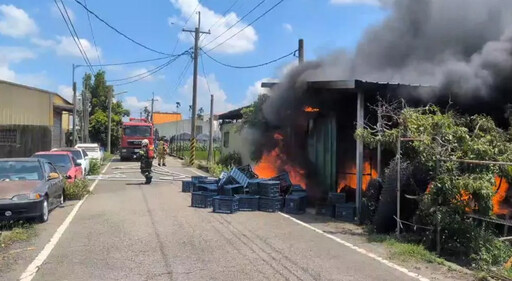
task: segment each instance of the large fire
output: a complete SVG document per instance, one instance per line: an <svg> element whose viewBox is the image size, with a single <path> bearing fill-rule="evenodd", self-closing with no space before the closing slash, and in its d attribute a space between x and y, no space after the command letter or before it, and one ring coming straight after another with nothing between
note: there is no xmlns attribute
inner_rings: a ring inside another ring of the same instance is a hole
<svg viewBox="0 0 512 281"><path fill-rule="evenodd" d="M261 159L258 163L254 168L254 172L261 178L269 178L274 177L278 175L283 172L288 172L290 180L294 184L301 185L304 189L306 186L305 171L289 163L286 163L286 159L284 155L280 153L279 146L272 151L264 153ZM277 140L281 140L283 139L282 135L276 133L273 137Z"/></svg>
<svg viewBox="0 0 512 281"><path fill-rule="evenodd" d="M501 205L503 201L506 197L509 187L509 183L506 180L506 179L496 176L495 179L496 183L493 189L495 193L492 200L493 204L493 213L496 214L506 214L510 211Z"/></svg>
<svg viewBox="0 0 512 281"><path fill-rule="evenodd" d="M357 168L355 164L350 167L350 169L346 171L346 174L339 174L338 179L338 193L346 186L350 186L348 187L355 189L357 186ZM377 178L378 174L376 170L371 166L370 162L365 162L363 170L363 187L362 185L363 190L366 190L369 181L373 178Z"/></svg>

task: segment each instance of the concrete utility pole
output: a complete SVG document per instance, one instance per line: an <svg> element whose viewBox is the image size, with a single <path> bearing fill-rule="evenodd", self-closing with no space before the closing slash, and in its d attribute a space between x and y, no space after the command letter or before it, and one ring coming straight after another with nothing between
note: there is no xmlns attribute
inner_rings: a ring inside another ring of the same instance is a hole
<svg viewBox="0 0 512 281"><path fill-rule="evenodd" d="M194 49L194 65L193 88L192 111L191 133L190 154L190 164L193 165L195 164L195 159L196 137L196 123L197 101L197 85L198 69L199 47L199 40L201 34L210 34L210 31L206 32L200 31L200 22L201 24L200 16L200 12L196 12L198 13L198 26L193 31L191 30L183 29L184 32L194 33L194 42L195 40Z"/></svg>
<svg viewBox="0 0 512 281"><path fill-rule="evenodd" d="M147 121L151 121L152 124L154 120L153 119L154 107L154 103L155 99L157 102L158 100L154 98L154 91L152 94L152 99L150 100L151 102L151 111L150 120Z"/></svg>
<svg viewBox="0 0 512 281"><path fill-rule="evenodd" d="M299 64L302 64L304 61L304 41L303 39L299 39L298 44L298 56Z"/></svg>
<svg viewBox="0 0 512 281"><path fill-rule="evenodd" d="M125 91L115 94L113 93L113 89L111 88L109 89L108 106L108 130L107 149L108 153L111 153L111 125L112 105L112 101L113 97L126 93L128 92L126 91Z"/></svg>
<svg viewBox="0 0 512 281"><path fill-rule="evenodd" d="M209 127L210 125L209 132L209 141L208 160L208 164L213 164L214 160L213 147L213 116L214 100L214 96L212 93L211 97L210 112L210 116Z"/></svg>
<svg viewBox="0 0 512 281"><path fill-rule="evenodd" d="M72 130L73 130L72 135L72 139L73 139L72 144L73 148L77 143L76 129L77 109L77 101L76 88L76 84L74 80L75 74L75 66L76 65L72 64L72 79L73 99L73 117Z"/></svg>

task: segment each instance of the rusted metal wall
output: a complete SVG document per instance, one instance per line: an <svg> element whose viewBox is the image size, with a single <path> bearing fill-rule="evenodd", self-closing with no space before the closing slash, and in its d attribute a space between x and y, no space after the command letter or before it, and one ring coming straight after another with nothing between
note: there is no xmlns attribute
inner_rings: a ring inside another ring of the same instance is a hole
<svg viewBox="0 0 512 281"><path fill-rule="evenodd" d="M0 125L0 158L23 157L28 157L37 152L51 149L51 130L49 126L25 125Z"/></svg>
<svg viewBox="0 0 512 281"><path fill-rule="evenodd" d="M328 117L318 118L309 121L308 150L309 159L316 167L317 178L321 186L325 188L324 192L330 192L336 190L337 167L336 156L337 143L336 142L337 138L336 119L333 115Z"/></svg>

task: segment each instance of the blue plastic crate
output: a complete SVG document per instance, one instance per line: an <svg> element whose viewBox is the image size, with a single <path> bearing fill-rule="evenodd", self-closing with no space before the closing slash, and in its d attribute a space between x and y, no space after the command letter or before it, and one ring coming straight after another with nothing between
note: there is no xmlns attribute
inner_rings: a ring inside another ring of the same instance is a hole
<svg viewBox="0 0 512 281"><path fill-rule="evenodd" d="M238 204L238 198L233 196L214 196L213 199L212 203L213 207L213 212L216 213L232 214L237 212L239 207Z"/></svg>
<svg viewBox="0 0 512 281"><path fill-rule="evenodd" d="M251 166L249 165L244 165L246 166L242 166L235 168L238 170L248 178L250 180L259 178L258 177L258 175L253 171Z"/></svg>
<svg viewBox="0 0 512 281"><path fill-rule="evenodd" d="M192 192L191 197L191 206L197 208L211 208L212 206L212 201L213 197L217 195L216 193L199 191L201 192Z"/></svg>
<svg viewBox="0 0 512 281"><path fill-rule="evenodd" d="M280 195L280 183L277 181L270 181L266 180L264 181L260 181L258 184L258 195L266 197L276 197Z"/></svg>
<svg viewBox="0 0 512 281"><path fill-rule="evenodd" d="M193 182L191 181L182 181L182 192L191 192L191 191L193 188Z"/></svg>
<svg viewBox="0 0 512 281"><path fill-rule="evenodd" d="M196 184L193 189L194 192L204 191L205 192L209 192L218 193L218 188L216 184L209 184L199 183L201 184Z"/></svg>
<svg viewBox="0 0 512 281"><path fill-rule="evenodd" d="M307 205L307 196L304 194L292 194L294 195L290 195L286 196L285 201L284 209L285 213L296 214L301 214L305 213Z"/></svg>
<svg viewBox="0 0 512 281"><path fill-rule="evenodd" d="M307 193L305 189L300 185L294 185L291 187L290 194L300 194Z"/></svg>
<svg viewBox="0 0 512 281"><path fill-rule="evenodd" d="M235 196L238 198L239 211L257 211L258 209L259 200L259 196L251 195L239 195Z"/></svg>
<svg viewBox="0 0 512 281"><path fill-rule="evenodd" d="M334 205L326 203L320 203L316 205L316 209L315 214L321 216L326 216L334 218L335 214L335 209L336 205Z"/></svg>
<svg viewBox="0 0 512 281"><path fill-rule="evenodd" d="M259 191L258 188L259 182L263 181L260 179L253 179L248 181L248 184L246 188L246 193L247 193L251 195L259 195Z"/></svg>
<svg viewBox="0 0 512 281"><path fill-rule="evenodd" d="M260 197L259 200L258 210L266 212L275 212L279 211L282 207L283 203L283 198L281 197Z"/></svg>
<svg viewBox="0 0 512 281"><path fill-rule="evenodd" d="M331 192L328 196L328 201L329 203L334 205L339 204L345 204L346 202L346 194L344 193L340 193Z"/></svg>
<svg viewBox="0 0 512 281"><path fill-rule="evenodd" d="M343 204L336 204L335 211L335 219L349 222L353 222L355 220L356 214L356 205L353 203L347 203Z"/></svg>
<svg viewBox="0 0 512 281"><path fill-rule="evenodd" d="M198 180L208 179L208 177L206 176L191 176L191 181L196 183L200 181Z"/></svg>
<svg viewBox="0 0 512 281"><path fill-rule="evenodd" d="M244 194L244 190L243 186L238 184L233 184L235 185L228 185L221 187L219 191L220 195L229 196L233 196L239 194Z"/></svg>

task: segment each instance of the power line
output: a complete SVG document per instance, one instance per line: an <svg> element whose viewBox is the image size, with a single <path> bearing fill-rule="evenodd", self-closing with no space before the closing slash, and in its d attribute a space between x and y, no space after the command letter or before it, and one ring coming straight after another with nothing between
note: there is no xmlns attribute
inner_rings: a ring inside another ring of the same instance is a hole
<svg viewBox="0 0 512 281"><path fill-rule="evenodd" d="M98 61L98 62L100 65L102 64L101 61L97 46L93 29L89 13L87 13L87 16L89 25L91 32L91 33L93 40ZM84 0L84 3L87 8L87 2L88 1Z"/></svg>
<svg viewBox="0 0 512 281"><path fill-rule="evenodd" d="M247 69L260 67L271 64L293 55L295 54L297 50L295 50L287 54L280 57L267 62L255 65L245 66L237 66L224 63L216 59L203 50L201 50L204 54L217 63L227 67L239 69Z"/></svg>
<svg viewBox="0 0 512 281"><path fill-rule="evenodd" d="M179 56L168 61L162 65L154 69L150 72L147 72L146 75L142 76L137 79L127 82L115 84L111 85L113 86L119 86L131 84L141 80L150 76L162 70L171 64L179 58Z"/></svg>
<svg viewBox="0 0 512 281"><path fill-rule="evenodd" d="M211 95L211 91L208 80L206 74L204 66L203 59L201 59L202 70L203 72L204 78L206 81L207 86L209 94Z"/></svg>
<svg viewBox="0 0 512 281"><path fill-rule="evenodd" d="M63 19L70 34L82 57L84 61L91 71L92 72L94 72L92 68L86 59L83 53L83 52L77 42L71 29L71 28L68 23L65 16L56 0L54 0L54 2L58 9Z"/></svg>
<svg viewBox="0 0 512 281"><path fill-rule="evenodd" d="M177 82L176 87L175 87L173 92L177 92L176 91L182 83L182 82L184 75L189 68L192 63L192 61L194 60L190 59L185 66L179 77Z"/></svg>
<svg viewBox="0 0 512 281"><path fill-rule="evenodd" d="M200 1L198 1L198 2L194 9L187 19L183 26L181 27L184 28L185 28L186 25L190 20L193 15L196 11L200 4ZM179 35L178 38L177 38L174 46L173 49L172 53L174 53L178 45L179 41Z"/></svg>
<svg viewBox="0 0 512 281"><path fill-rule="evenodd" d="M236 22L223 32L215 38L209 42L205 45L202 47L205 47L209 45L230 30L236 25L240 22L246 17L250 14L265 2L267 0L262 0L254 7L248 12L243 16Z"/></svg>
<svg viewBox="0 0 512 281"><path fill-rule="evenodd" d="M220 18L207 29L210 29L214 27L214 26L222 20L224 20L225 22L226 18L225 17L228 12L241 0L235 0L232 5L225 10Z"/></svg>
<svg viewBox="0 0 512 281"><path fill-rule="evenodd" d="M190 52L188 50L179 55L169 59L168 61L163 64L156 67L145 72L141 73L128 77L117 79L113 79L106 81L109 82L114 82L128 80L142 76L148 73L151 73L156 70L170 62L174 62L176 60L181 56L186 54Z"/></svg>
<svg viewBox="0 0 512 281"><path fill-rule="evenodd" d="M97 64L93 64L90 66L97 67L113 66L126 65L135 64L149 62L167 59L174 57L175 56L164 56L162 57L161 57L150 59L134 61L127 62L113 63ZM74 65L77 66L84 66L82 65Z"/></svg>
<svg viewBox="0 0 512 281"><path fill-rule="evenodd" d="M164 55L170 55L170 54L159 51L149 47L133 39L117 29L104 20L95 13L86 7L84 4L77 0L74 1L79 4L81 6L89 13L95 17L104 24L113 30L117 33L133 43L143 48L156 53Z"/></svg>
<svg viewBox="0 0 512 281"><path fill-rule="evenodd" d="M69 21L70 26L71 26L74 33L76 37L76 40L80 46L81 50L82 48L83 54L84 54L88 64L91 65L90 59L89 59L85 49L82 44L80 40L80 38L75 28L70 16L64 3L63 0L60 0L61 3L67 17ZM91 68L93 73L94 73L94 71L91 66Z"/></svg>
<svg viewBox="0 0 512 281"><path fill-rule="evenodd" d="M215 49L223 44L237 35L253 24L264 16L275 8L283 2L285 1L283 0L281 0L278 2L266 11L261 15L254 20L246 26L219 44L212 48L207 51L211 51Z"/></svg>

